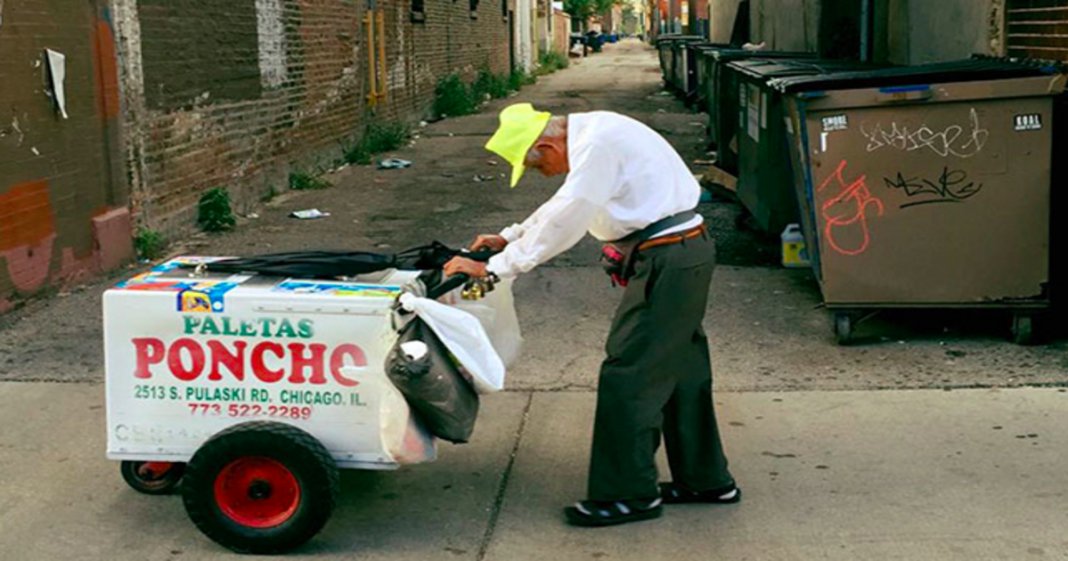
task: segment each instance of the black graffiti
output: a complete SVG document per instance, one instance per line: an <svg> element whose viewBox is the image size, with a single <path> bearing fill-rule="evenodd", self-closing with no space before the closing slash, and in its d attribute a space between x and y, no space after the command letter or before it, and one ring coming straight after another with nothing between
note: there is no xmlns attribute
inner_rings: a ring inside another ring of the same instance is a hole
<svg viewBox="0 0 1068 561"><path fill-rule="evenodd" d="M901 205L902 209L919 205L945 203L961 203L979 193L984 185L969 180L967 172L963 170L952 170L944 166L942 173L934 180L927 178L913 176L909 177L900 172L894 178L884 177L884 182L888 188L902 190L908 198L922 200L912 200Z"/></svg>

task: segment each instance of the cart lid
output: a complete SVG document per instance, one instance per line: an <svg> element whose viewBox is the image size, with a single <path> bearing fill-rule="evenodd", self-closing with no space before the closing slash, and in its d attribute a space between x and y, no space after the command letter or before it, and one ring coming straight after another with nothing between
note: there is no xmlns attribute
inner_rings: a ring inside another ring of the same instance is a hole
<svg viewBox="0 0 1068 561"><path fill-rule="evenodd" d="M974 58L948 62L860 71L838 72L827 74L791 77L776 79L770 85L784 93L792 93L808 91L854 89L878 87L896 87L935 83L967 82L1035 77L1060 73L1061 69L1051 63L1038 63L1006 59Z"/></svg>

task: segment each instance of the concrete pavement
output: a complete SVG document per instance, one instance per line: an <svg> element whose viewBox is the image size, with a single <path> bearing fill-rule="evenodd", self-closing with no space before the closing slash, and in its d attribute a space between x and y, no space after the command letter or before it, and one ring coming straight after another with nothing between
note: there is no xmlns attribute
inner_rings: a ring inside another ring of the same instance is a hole
<svg viewBox="0 0 1068 561"><path fill-rule="evenodd" d="M443 447L438 462L391 472L343 472L341 505L321 535L291 556L298 559L444 560L673 560L740 559L763 560L824 559L979 560L1068 559L1068 512L1064 508L1068 485L1068 435L1062 429L1068 394L1056 389L720 393L716 401L732 470L745 492L738 506L671 506L660 520L608 529L578 529L565 526L559 509L583 494L594 399L593 392L507 392L487 397L472 444ZM7 428L0 437L0 555L3 561L102 560L215 560L235 557L201 535L186 517L179 498L142 496L124 485L115 462L104 460L103 387L85 384L8 383L0 385L0 420Z"/></svg>

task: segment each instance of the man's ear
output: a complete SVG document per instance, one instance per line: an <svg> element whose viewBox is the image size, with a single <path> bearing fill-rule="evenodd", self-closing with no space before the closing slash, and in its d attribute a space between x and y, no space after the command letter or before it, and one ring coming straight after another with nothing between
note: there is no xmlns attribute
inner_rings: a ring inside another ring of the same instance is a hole
<svg viewBox="0 0 1068 561"><path fill-rule="evenodd" d="M535 147L543 154L550 151L558 155L562 155L566 154L566 147L554 139L540 139L535 143Z"/></svg>

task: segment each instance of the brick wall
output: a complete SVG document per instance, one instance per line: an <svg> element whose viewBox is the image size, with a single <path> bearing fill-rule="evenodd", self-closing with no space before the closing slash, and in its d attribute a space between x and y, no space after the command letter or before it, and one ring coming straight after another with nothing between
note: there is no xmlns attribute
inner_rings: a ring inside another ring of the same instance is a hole
<svg viewBox="0 0 1068 561"><path fill-rule="evenodd" d="M570 46L570 39L571 19L570 15L563 11L553 9L553 48L556 52L564 54L568 53Z"/></svg>
<svg viewBox="0 0 1068 561"><path fill-rule="evenodd" d="M72 283L125 263L132 256L130 221L126 211L127 189L114 148L120 143L118 87L111 13L93 1L72 3L59 9L49 0L25 0L17 2L0 2L0 208L0 313L12 308L17 301L51 287ZM62 91L65 97L66 118L57 111L45 48L64 55Z"/></svg>
<svg viewBox="0 0 1068 561"><path fill-rule="evenodd" d="M194 227L196 202L206 189L228 187L239 209L250 207L268 191L286 189L288 171L295 167L327 166L340 155L340 142L360 134L368 118L369 68L368 44L365 26L366 2L349 0L113 0L119 38L126 131L124 155L130 178L132 208L139 224L176 236ZM509 71L508 32L500 1L480 0L472 13L472 0L423 0L425 19L412 22L412 1L380 0L377 4L384 17L386 37L386 97L375 110L383 118L417 121L428 113L437 80L455 70L470 78L485 65L498 74Z"/></svg>
<svg viewBox="0 0 1068 561"><path fill-rule="evenodd" d="M1053 60L1068 61L1068 0L1007 0L1007 46L1009 56L1029 57Z"/></svg>

